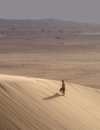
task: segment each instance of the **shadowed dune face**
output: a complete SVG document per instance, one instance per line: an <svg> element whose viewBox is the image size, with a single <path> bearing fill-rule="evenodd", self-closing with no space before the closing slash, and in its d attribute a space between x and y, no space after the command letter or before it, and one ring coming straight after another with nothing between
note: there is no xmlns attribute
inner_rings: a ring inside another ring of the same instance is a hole
<svg viewBox="0 0 100 130"><path fill-rule="evenodd" d="M66 82L66 94L64 97L59 91L59 90L61 86L61 82L59 81L49 80L34 78L29 78L10 76L0 75L0 130L31 130L56 130L54 129L63 130L95 130L100 130L100 91L96 89L89 88L82 86L69 83Z"/></svg>

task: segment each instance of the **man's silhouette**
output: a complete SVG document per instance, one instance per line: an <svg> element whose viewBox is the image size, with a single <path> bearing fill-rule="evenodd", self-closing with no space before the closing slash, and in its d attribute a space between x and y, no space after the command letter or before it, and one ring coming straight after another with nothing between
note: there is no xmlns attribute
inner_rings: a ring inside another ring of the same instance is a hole
<svg viewBox="0 0 100 130"><path fill-rule="evenodd" d="M64 96L65 92L65 84L63 79L62 82L62 88L59 90L64 93L63 94Z"/></svg>

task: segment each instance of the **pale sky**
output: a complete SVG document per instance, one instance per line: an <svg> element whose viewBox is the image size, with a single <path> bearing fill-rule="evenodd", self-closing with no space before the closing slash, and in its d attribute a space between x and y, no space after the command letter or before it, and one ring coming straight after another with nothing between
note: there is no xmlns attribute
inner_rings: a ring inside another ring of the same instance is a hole
<svg viewBox="0 0 100 130"><path fill-rule="evenodd" d="M69 21L73 21L82 22L91 23L100 24L100 0L0 0L0 18L9 19L38 19L51 18L63 20Z"/></svg>

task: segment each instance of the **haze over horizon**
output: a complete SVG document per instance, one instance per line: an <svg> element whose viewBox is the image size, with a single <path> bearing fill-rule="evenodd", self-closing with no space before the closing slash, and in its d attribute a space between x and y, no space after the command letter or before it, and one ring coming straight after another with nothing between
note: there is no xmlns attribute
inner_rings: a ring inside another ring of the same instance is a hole
<svg viewBox="0 0 100 130"><path fill-rule="evenodd" d="M33 19L33 20L37 19L37 20L41 19L45 19L50 18L62 20L69 21L83 22L88 23L100 24L100 16L99 18L100 13L100 9L99 4L100 6L100 0L83 0L85 1L79 0L43 0L18 0L16 1L12 0L6 1L8 0L1 0L0 3L0 18L3 19Z"/></svg>

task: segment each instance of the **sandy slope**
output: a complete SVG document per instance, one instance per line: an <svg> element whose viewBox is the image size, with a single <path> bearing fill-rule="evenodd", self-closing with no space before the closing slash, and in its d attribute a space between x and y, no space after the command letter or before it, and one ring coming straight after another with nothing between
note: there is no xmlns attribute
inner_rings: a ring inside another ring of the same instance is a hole
<svg viewBox="0 0 100 130"><path fill-rule="evenodd" d="M66 81L66 96L62 96L59 90L61 86L61 82L59 81L47 80L43 79L29 78L10 76L0 75L0 130L100 130L100 91L95 89L85 87L68 83Z"/></svg>

